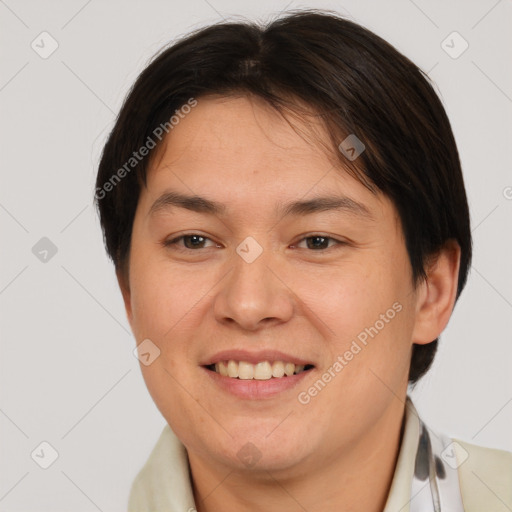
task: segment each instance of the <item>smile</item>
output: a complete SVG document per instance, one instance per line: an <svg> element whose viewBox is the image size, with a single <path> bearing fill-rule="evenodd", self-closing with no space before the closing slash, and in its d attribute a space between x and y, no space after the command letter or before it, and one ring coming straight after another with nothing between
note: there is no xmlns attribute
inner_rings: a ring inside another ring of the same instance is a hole
<svg viewBox="0 0 512 512"><path fill-rule="evenodd" d="M244 361L226 360L205 366L208 370L213 371L224 377L243 380L265 380L286 378L312 369L313 365L297 365L291 362L275 361L262 361L254 364Z"/></svg>

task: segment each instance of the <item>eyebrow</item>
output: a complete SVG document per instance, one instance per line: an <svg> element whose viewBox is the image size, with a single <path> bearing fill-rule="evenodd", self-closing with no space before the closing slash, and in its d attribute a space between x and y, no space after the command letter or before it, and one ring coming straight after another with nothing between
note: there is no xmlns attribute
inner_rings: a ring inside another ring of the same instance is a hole
<svg viewBox="0 0 512 512"><path fill-rule="evenodd" d="M178 207L200 213L204 213L214 215L221 215L225 213L226 207L224 204L195 195L191 196L175 192L166 192L159 197L153 204L149 210L148 215L152 215L157 212L173 207Z"/></svg>
<svg viewBox="0 0 512 512"><path fill-rule="evenodd" d="M323 196L310 199L291 202L283 205L279 208L279 212L284 216L290 215L295 216L302 216L324 211L341 211L374 220L374 217L369 208L365 205L346 196Z"/></svg>
<svg viewBox="0 0 512 512"><path fill-rule="evenodd" d="M289 202L284 204L280 202L276 207L276 214L282 216L303 216L325 211L344 211L348 213L374 220L374 216L366 205L346 196L323 196L305 200L301 200ZM189 210L194 212L220 216L226 213L227 209L225 204L195 195L188 195L176 192L165 192L153 203L147 215L152 215L156 213L173 207L177 207Z"/></svg>

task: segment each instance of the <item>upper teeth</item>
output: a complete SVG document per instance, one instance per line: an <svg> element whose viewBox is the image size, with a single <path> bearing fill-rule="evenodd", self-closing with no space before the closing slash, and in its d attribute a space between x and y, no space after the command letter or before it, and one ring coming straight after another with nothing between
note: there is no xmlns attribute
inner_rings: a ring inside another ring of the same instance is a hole
<svg viewBox="0 0 512 512"><path fill-rule="evenodd" d="M238 361L230 360L228 361L221 361L215 364L215 371L221 375L224 376L246 380L254 379L259 380L267 380L273 378L279 378L285 375L288 376L302 372L304 369L304 365L295 365L294 363L278 361L273 362L265 361L254 364L243 361Z"/></svg>

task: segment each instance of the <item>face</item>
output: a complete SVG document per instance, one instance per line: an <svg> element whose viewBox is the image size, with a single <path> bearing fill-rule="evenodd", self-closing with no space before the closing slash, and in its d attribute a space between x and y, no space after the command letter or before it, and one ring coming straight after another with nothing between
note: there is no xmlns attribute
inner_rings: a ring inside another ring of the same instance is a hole
<svg viewBox="0 0 512 512"><path fill-rule="evenodd" d="M352 447L380 423L397 400L393 393L405 393L418 304L401 227L393 204L383 195L374 195L330 159L325 150L297 134L277 113L255 98L200 98L197 105L172 129L148 172L147 188L142 190L134 221L129 266L129 281L123 285L128 315L137 343L145 342L158 357L141 368L152 399L192 457L230 468L255 468L278 471L322 464Z"/></svg>

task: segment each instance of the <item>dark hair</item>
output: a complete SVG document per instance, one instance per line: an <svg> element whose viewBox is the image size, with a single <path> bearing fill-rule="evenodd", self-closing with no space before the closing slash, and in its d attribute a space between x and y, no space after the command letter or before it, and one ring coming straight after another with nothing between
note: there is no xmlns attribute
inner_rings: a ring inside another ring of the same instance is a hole
<svg viewBox="0 0 512 512"><path fill-rule="evenodd" d="M379 190L391 199L399 214L410 260L414 285L426 276L425 267L429 257L436 254L448 240L455 239L462 248L457 293L458 298L466 282L472 251L469 211L457 148L447 115L427 76L413 63L384 40L363 27L329 12L307 10L289 14L264 26L253 23L221 23L198 30L165 49L143 70L128 95L103 150L97 177L95 197L108 253L118 270L124 274L127 270L133 221L141 187L146 184L146 172L151 158L141 158L137 150L158 145L161 139L156 133L172 129L171 116L180 114L180 107L203 96L217 94L228 96L250 94L260 97L279 112L295 113L303 118L312 112L321 118L331 140L327 145L346 169L374 193ZM438 338L425 345L413 345L409 381L414 384L431 366L438 344ZM338 146L348 134L355 134L367 149L353 162Z"/></svg>

